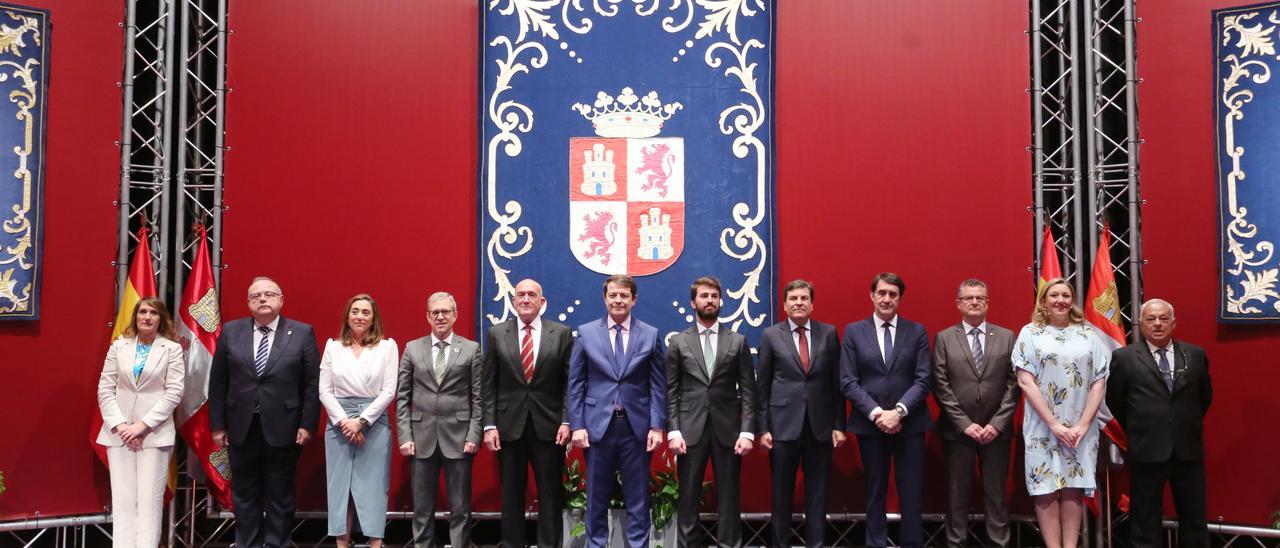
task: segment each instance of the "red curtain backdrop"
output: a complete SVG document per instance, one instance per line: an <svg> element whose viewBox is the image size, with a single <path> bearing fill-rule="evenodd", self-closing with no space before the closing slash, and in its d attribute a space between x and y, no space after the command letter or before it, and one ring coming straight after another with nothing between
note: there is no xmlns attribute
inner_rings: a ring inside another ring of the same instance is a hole
<svg viewBox="0 0 1280 548"><path fill-rule="evenodd" d="M315 324L320 337L334 336L340 326L341 306L350 295L367 290L379 300L388 332L401 344L426 333L425 298L441 289L460 296L458 332L473 338L476 285L476 149L478 5L468 0L380 3L353 8L349 3L325 0L300 10L269 1L232 3L229 81L226 203L231 207L224 219L224 318L243 316L240 295L253 275L274 275L284 287L286 315ZM829 2L784 2L778 13L777 87L778 247L782 280L806 276L817 283L817 319L841 325L870 314L867 284L876 271L895 270L908 280L903 314L937 330L959 320L953 301L958 282L971 276L987 279L994 297L992 320L1015 329L1025 323L1032 289L1030 193L1028 67L1025 6L1007 3L941 5L927 1ZM833 489L832 511L863 511L856 451L850 446L837 453L837 466L852 489ZM303 507L324 508L323 454L319 446L307 450L299 480ZM479 510L498 510L496 458L483 451L476 462L475 499ZM745 510L768 511L768 483L747 480ZM397 457L391 508L411 508L404 465ZM768 462L761 453L748 460L745 478L767 478Z"/></svg>
<svg viewBox="0 0 1280 548"><path fill-rule="evenodd" d="M120 150L114 143L121 138L121 91L124 3L89 0L23 0L21 4L51 10L46 165L41 321L33 322L0 322L0 342L4 380L0 385L0 397L11 414L2 430L5 440L0 445L0 469L5 475L6 492L0 496L0 520L18 519L35 515L50 516L99 512L109 500L105 470L98 463L89 445L90 419L97 412L96 388L115 314L115 260L118 218L114 202L119 196Z"/></svg>
<svg viewBox="0 0 1280 548"><path fill-rule="evenodd" d="M1174 337L1203 346L1209 356L1215 391L1213 405L1205 423L1209 520L1233 523L1270 524L1267 515L1280 508L1280 483L1265 478L1274 476L1274 456L1280 447L1274 435L1280 414L1274 395L1280 326L1217 324L1218 266L1214 126L1213 44L1222 38L1213 35L1211 10L1254 3L1241 1L1201 0L1171 0L1153 4L1139 2L1138 49L1138 101L1141 138L1141 175L1143 249L1145 297L1168 299L1176 308L1178 323Z"/></svg>
<svg viewBox="0 0 1280 548"><path fill-rule="evenodd" d="M320 337L337 335L344 300L358 292L370 291L380 303L389 334L402 344L426 333L425 298L431 291L448 290L459 297L459 333L474 338L477 203L478 5L470 0L380 2L357 6L334 0L314 0L304 9L276 2L233 2L230 11L226 177L224 319L244 316L243 293L253 275L272 275L285 289L285 315L314 324ZM936 331L958 320L952 301L958 281L976 275L991 284L994 322L1016 329L1025 322L1031 298L1032 222L1025 208L1030 202L1028 65L1025 6L1014 3L946 4L921 0L838 1L782 2L778 16L777 87L778 246L781 281L804 276L817 284L816 318L842 326L870 314L866 284L878 270L897 270L909 283L902 313ZM87 428L113 304L118 149L110 145L119 136L122 6L69 0L38 3L54 8L54 62L51 93L44 321L35 326L0 325L10 381L4 384L5 401L36 412L5 430L17 442L0 444L0 466L10 491L0 497L0 519L96 512L106 503L104 478L87 447ZM831 511L862 511L860 471L854 448L836 453L841 486L833 491ZM305 454L299 481L303 508L323 509L323 455L317 442ZM747 462L746 511L767 511L767 467L762 454ZM497 509L496 459L483 451L477 462L476 501L480 510ZM393 474L393 510L410 509L405 468L399 464ZM99 263L99 280L83 276Z"/></svg>

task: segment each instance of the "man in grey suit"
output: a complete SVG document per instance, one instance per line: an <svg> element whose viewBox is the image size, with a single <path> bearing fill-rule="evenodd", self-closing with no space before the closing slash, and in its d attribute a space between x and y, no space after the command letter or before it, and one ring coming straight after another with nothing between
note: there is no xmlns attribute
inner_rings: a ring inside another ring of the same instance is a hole
<svg viewBox="0 0 1280 548"><path fill-rule="evenodd" d="M530 278L515 284L513 301L517 316L493 326L488 331L484 356L484 443L490 450L498 452L502 499L501 529L502 547L525 547L525 496L531 463L539 501L537 540L538 547L558 547L561 543L561 515L566 498L562 478L565 456L563 445L568 442L570 435L565 408L565 399L573 337L568 326L540 317L545 302L540 285Z"/></svg>
<svg viewBox="0 0 1280 548"><path fill-rule="evenodd" d="M755 374L750 349L744 336L719 324L721 302L719 281L713 277L703 277L694 281L690 288L692 305L697 315L697 324L671 338L666 359L667 393L667 423L669 447L677 456L677 471L679 479L678 510L679 546L702 547L702 531L698 521L698 509L702 496L702 484L709 458L713 466L718 505L717 544L721 546L742 546L739 495L741 457L752 449L754 437Z"/></svg>
<svg viewBox="0 0 1280 548"><path fill-rule="evenodd" d="M482 394L482 368L479 344L452 333L457 312L455 299L449 293L437 292L428 298L428 317L433 333L407 343L400 363L396 413L400 454L412 458L411 474L415 514L412 526L414 545L422 548L438 546L434 533L434 512L440 472L443 467L451 510L449 531L451 546L470 547L471 515L471 474L473 459L481 440Z"/></svg>
<svg viewBox="0 0 1280 548"><path fill-rule="evenodd" d="M962 322L937 333L934 343L934 395L940 408L936 431L944 444L944 456L948 473L948 501L946 525L947 545L951 547L967 546L970 491L976 458L980 464L984 501L986 530L992 546L1010 546L1010 534L1005 492L1009 468L1012 420L1019 398L1016 377L1012 374L1011 354L1015 333L986 321L989 304L988 288L982 280L968 279L960 284L955 304L962 315Z"/></svg>

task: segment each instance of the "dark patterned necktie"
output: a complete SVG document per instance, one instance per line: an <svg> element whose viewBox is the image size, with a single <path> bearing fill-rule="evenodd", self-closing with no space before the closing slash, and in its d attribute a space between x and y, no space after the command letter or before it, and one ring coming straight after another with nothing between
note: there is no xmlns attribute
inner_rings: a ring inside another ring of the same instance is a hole
<svg viewBox="0 0 1280 548"><path fill-rule="evenodd" d="M884 333L883 337L884 357L884 361L886 365L890 365L892 363L893 349L893 339L891 329L892 325L888 322L883 322Z"/></svg>
<svg viewBox="0 0 1280 548"><path fill-rule="evenodd" d="M1170 364L1167 358L1168 349L1162 348L1157 350L1159 357L1159 362L1158 364L1164 381L1168 389L1172 392L1173 385L1173 381Z"/></svg>
<svg viewBox="0 0 1280 548"><path fill-rule="evenodd" d="M270 328L267 326L262 326L257 329L261 332L261 337L255 353L254 361L256 374L260 376L264 373L268 357L268 350L270 339Z"/></svg>
<svg viewBox="0 0 1280 548"><path fill-rule="evenodd" d="M449 346L449 342L445 341L440 341L436 343L437 348L438 348L433 366L435 376L438 383L442 383L447 357L447 347Z"/></svg>
<svg viewBox="0 0 1280 548"><path fill-rule="evenodd" d="M534 370L534 358L532 334L532 325L526 325L524 331L524 335L520 351L523 370L526 381L531 380Z"/></svg>
<svg viewBox="0 0 1280 548"><path fill-rule="evenodd" d="M803 372L808 375L810 367L810 353L808 343L805 334L806 329L804 326L800 326L795 329L798 334L798 349Z"/></svg>
<svg viewBox="0 0 1280 548"><path fill-rule="evenodd" d="M981 373L985 365L983 348L981 340L981 331L977 328L973 328L969 334L973 337L973 341L971 347L977 372Z"/></svg>
<svg viewBox="0 0 1280 548"><path fill-rule="evenodd" d="M614 342L614 364L616 372L621 372L625 353L624 344L622 333L623 328L621 324L616 324L612 327L615 331Z"/></svg>

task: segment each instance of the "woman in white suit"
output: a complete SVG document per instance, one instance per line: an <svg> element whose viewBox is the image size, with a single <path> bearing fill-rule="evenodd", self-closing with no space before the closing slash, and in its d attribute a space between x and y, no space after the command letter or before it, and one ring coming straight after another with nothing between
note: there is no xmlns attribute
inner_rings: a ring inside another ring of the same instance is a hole
<svg viewBox="0 0 1280 548"><path fill-rule="evenodd" d="M130 325L111 346L106 356L98 387L98 403L104 423L96 441L107 449L112 496L113 542L114 547L154 547L159 545L164 490L175 439L174 411L182 396L185 373L183 349L174 339L173 322L163 301L156 298L143 298L135 305Z"/></svg>

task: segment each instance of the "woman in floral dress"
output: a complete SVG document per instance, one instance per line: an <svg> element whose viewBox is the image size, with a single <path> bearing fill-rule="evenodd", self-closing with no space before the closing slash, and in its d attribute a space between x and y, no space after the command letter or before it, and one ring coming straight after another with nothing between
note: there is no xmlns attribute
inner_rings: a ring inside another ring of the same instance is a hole
<svg viewBox="0 0 1280 548"><path fill-rule="evenodd" d="M1099 443L1099 430L1094 418L1105 396L1105 380L1109 372L1110 353L1084 320L1082 311L1075 305L1073 288L1063 279L1055 278L1040 289L1031 322L1021 330L1014 347L1012 359L1019 385L1025 396L1023 430L1025 445L1025 470L1028 493L1034 497L1037 520L1048 548L1075 548L1081 526L1083 497L1091 495L1096 485L1095 473Z"/></svg>

